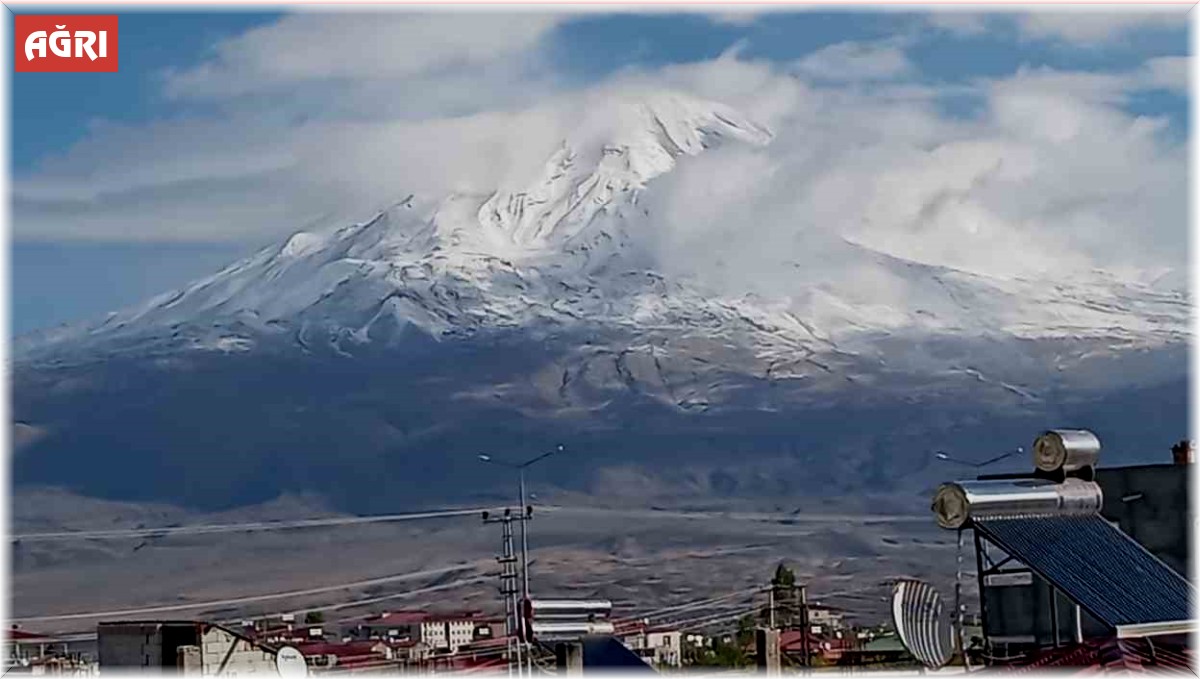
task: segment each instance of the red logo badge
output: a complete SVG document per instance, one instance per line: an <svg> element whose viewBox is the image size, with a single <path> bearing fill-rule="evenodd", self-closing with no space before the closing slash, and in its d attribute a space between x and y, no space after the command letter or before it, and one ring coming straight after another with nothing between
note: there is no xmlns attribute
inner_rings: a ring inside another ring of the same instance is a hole
<svg viewBox="0 0 1200 679"><path fill-rule="evenodd" d="M15 72L118 72L118 15L37 15L15 14L14 41L15 50L14 67Z"/></svg>

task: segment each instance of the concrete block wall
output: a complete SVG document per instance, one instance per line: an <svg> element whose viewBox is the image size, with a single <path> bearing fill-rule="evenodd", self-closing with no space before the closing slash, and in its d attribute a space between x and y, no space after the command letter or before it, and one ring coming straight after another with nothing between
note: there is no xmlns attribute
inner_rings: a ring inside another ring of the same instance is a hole
<svg viewBox="0 0 1200 679"><path fill-rule="evenodd" d="M219 627L209 627L202 636L201 661L204 675L214 675L219 672L222 676L261 675L278 675L274 654L268 652L249 641L238 637Z"/></svg>

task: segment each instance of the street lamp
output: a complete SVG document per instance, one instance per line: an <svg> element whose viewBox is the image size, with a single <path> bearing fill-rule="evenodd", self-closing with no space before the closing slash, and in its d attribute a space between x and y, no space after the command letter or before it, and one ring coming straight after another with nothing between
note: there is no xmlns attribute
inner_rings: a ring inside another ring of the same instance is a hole
<svg viewBox="0 0 1200 679"><path fill-rule="evenodd" d="M478 459L485 463L493 464L517 470L519 478L520 505L522 514L520 523L521 537L522 592L523 600L529 600L529 570L527 533L526 524L530 517L530 508L526 505L525 470L540 461L563 451L565 446L559 444L552 450L520 463L515 463L496 459L487 454L479 454Z"/></svg>
<svg viewBox="0 0 1200 679"><path fill-rule="evenodd" d="M975 462L958 459L951 456L947 453L943 451L937 451L934 456L937 459L943 461L975 468L981 468L1007 458L1011 456L1024 453L1023 447L1017 447L1016 449L981 462Z"/></svg>

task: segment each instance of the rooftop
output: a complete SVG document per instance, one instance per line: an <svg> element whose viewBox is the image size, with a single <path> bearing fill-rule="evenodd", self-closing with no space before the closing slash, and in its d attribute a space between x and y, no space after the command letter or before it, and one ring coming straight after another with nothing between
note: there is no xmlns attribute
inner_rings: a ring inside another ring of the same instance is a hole
<svg viewBox="0 0 1200 679"><path fill-rule="evenodd" d="M426 622L465 620L485 621L491 620L480 611L476 610L446 611L392 611L361 619L358 624L367 626L412 624Z"/></svg>
<svg viewBox="0 0 1200 679"><path fill-rule="evenodd" d="M1051 668L1074 667L1085 667L1101 670L1112 670L1141 671L1158 670L1172 673L1193 672L1194 654L1187 646L1186 637L1175 639L1164 637L1149 639L1119 639L1110 637L1058 649L1049 649L1026 658L1013 665L1010 670L1017 672L1043 671Z"/></svg>

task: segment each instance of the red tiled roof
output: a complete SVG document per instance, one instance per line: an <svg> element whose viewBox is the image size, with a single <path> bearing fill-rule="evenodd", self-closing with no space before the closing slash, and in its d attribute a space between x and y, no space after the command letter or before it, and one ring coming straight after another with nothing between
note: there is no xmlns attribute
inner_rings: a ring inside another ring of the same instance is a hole
<svg viewBox="0 0 1200 679"><path fill-rule="evenodd" d="M240 631L249 636L256 638L261 638L275 636L282 636L292 638L307 638L307 628L303 629L289 629L285 627L261 630L257 630L247 627L241 627Z"/></svg>
<svg viewBox="0 0 1200 679"><path fill-rule="evenodd" d="M477 610L472 611L455 611L433 612L429 614L429 619L433 621L472 620L482 619L482 612Z"/></svg>
<svg viewBox="0 0 1200 679"><path fill-rule="evenodd" d="M430 613L423 611L400 611L396 612L391 612L363 619L360 624L370 625L406 624L417 623L430 619Z"/></svg>
<svg viewBox="0 0 1200 679"><path fill-rule="evenodd" d="M398 661L388 660L382 656L378 655L363 655L365 656L339 657L338 662L335 668L347 670L360 669L364 669L368 667L384 667L393 666L398 667L400 663Z"/></svg>
<svg viewBox="0 0 1200 679"><path fill-rule="evenodd" d="M55 638L43 634L33 633L18 629L9 629L6 634L8 639L14 641L51 641Z"/></svg>
<svg viewBox="0 0 1200 679"><path fill-rule="evenodd" d="M484 617L481 611L475 610L471 611L437 611L433 612L425 611L402 611L390 612L360 620L358 624L371 626L395 624L407 624L434 621L468 620L483 621L489 621L494 619Z"/></svg>
<svg viewBox="0 0 1200 679"><path fill-rule="evenodd" d="M784 650L802 650L805 636L804 632L800 630L785 630L780 633L780 647ZM817 650L822 642L831 641L830 639L820 637L810 633L806 636L811 650Z"/></svg>
<svg viewBox="0 0 1200 679"><path fill-rule="evenodd" d="M502 635L497 637L475 640L467 644L459 646L460 652L467 652L484 650L506 646L509 638Z"/></svg>
<svg viewBox="0 0 1200 679"><path fill-rule="evenodd" d="M619 622L613 626L619 634L664 633L670 633L678 631L677 629L663 625L650 625L640 620L634 620L632 621Z"/></svg>
<svg viewBox="0 0 1200 679"><path fill-rule="evenodd" d="M1060 669L1073 667L1088 671L1099 669L1110 670L1129 670L1177 674L1182 671L1195 674L1195 656L1183 641L1162 638L1132 639L1108 638L1088 641L1065 648L1046 650L1013 664L1010 669L1014 672L1038 671L1050 668Z"/></svg>
<svg viewBox="0 0 1200 679"><path fill-rule="evenodd" d="M375 655L382 657L382 655L373 650L381 642L375 641L357 641L353 642L333 643L325 642L305 643L297 644L296 648L303 654L307 656L326 655L334 655L340 659L344 658Z"/></svg>
<svg viewBox="0 0 1200 679"><path fill-rule="evenodd" d="M502 657L498 657L479 661L460 668L460 672L484 672L496 670L507 666L507 660Z"/></svg>
<svg viewBox="0 0 1200 679"><path fill-rule="evenodd" d="M819 636L809 633L808 638L809 652L835 651L848 650L855 645L856 640L848 637L842 638ZM799 630L785 630L780 633L780 648L782 652L797 653L802 653L804 649L804 633ZM823 644L829 644L830 648L826 649Z"/></svg>

